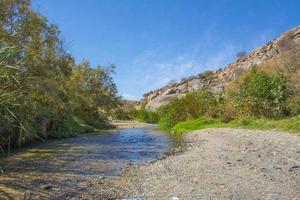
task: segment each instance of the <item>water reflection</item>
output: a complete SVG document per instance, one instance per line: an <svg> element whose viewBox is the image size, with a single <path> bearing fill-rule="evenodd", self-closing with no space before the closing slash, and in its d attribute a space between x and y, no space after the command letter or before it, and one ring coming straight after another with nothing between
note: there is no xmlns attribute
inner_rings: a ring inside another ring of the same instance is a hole
<svg viewBox="0 0 300 200"><path fill-rule="evenodd" d="M129 164L134 164L156 159L164 155L173 144L173 138L169 135L156 130L152 127L135 128L111 131L104 133L94 134L82 136L60 140L52 141L47 144L41 144L22 149L0 163L8 175L0 175L0 189L18 192L22 194L27 191L31 191L35 190L39 192L50 185L52 193L47 192L48 195L56 197L61 194L74 194L89 187L88 182L91 178L108 177L118 177Z"/></svg>

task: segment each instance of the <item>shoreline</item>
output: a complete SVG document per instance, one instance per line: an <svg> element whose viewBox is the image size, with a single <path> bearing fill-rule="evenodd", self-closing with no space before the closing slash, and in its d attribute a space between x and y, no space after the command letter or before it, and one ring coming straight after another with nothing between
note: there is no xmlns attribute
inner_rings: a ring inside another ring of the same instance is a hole
<svg viewBox="0 0 300 200"><path fill-rule="evenodd" d="M115 183L124 170L129 166L133 166L139 160L155 159L162 156L165 151L170 147L171 142L163 136L156 135L155 133L146 133L153 127L139 123L138 125L146 128L122 129L117 129L69 138L61 140L53 140L46 144L42 144L20 149L5 160L1 160L6 172L0 175L0 197L7 196L18 199L22 199L26 196L30 195L30 199L47 199L52 198L67 199L98 199L89 195L85 198L85 196L90 189L96 189L97 195L101 195L100 199L112 199ZM128 127L137 127L136 123L130 123L130 126L126 123Z"/></svg>
<svg viewBox="0 0 300 200"><path fill-rule="evenodd" d="M78 137L82 137L90 135L105 133L119 129L135 128L144 127L151 125L146 123L141 122L129 121L111 121L106 123L106 127L103 129L96 129L92 131L85 133L76 133L72 135L66 137L58 138L54 138L56 137L41 140L39 139L32 140L32 141L25 144L20 147L13 147L11 148L9 153L5 152L5 155L2 151L0 154L0 159L9 157L10 156L14 154L29 148L43 146L49 144L49 143L58 142L65 139L69 139Z"/></svg>
<svg viewBox="0 0 300 200"><path fill-rule="evenodd" d="M277 131L262 131L243 129L219 128L211 128L183 134L182 141L179 145L172 146L164 155L158 159L126 167L121 176L115 177L111 177L101 176L93 178L85 182L87 190L79 192L75 199L121 199L142 197L146 199L170 199L175 196L180 199L296 199L300 197L300 137L296 135L284 133ZM143 127L150 124L140 123L122 122L122 127L132 128L133 127Z"/></svg>
<svg viewBox="0 0 300 200"><path fill-rule="evenodd" d="M185 147L178 152L171 152L162 158L154 161L127 168L121 177L114 181L108 181L110 186L113 184L113 189L109 188L104 189L108 195L100 197L110 199L119 199L126 198L143 197L147 199L169 199L176 196L180 199L296 199L300 197L300 137L295 135L274 131L262 131L241 129L219 128L211 128L203 130L196 131L183 135ZM88 192L93 196L97 196L97 189Z"/></svg>
<svg viewBox="0 0 300 200"><path fill-rule="evenodd" d="M119 129L134 128L147 127L153 125L153 124L146 123L142 122L134 121L112 121L110 122L115 128L109 130Z"/></svg>

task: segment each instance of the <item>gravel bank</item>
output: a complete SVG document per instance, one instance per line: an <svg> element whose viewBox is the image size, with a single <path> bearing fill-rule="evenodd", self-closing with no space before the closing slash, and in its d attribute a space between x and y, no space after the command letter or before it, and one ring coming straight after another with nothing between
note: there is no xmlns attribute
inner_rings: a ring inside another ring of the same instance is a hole
<svg viewBox="0 0 300 200"><path fill-rule="evenodd" d="M111 124L115 127L119 129L133 128L137 128L144 127L153 126L153 125L141 122L131 121L112 121Z"/></svg>
<svg viewBox="0 0 300 200"><path fill-rule="evenodd" d="M295 135L273 131L258 131L238 129L206 129L208 130L197 131L185 135L184 139L187 143L186 150L184 153L168 156L164 159L149 164L130 168L117 182L113 192L119 193L113 197L145 197L145 199L171 199L171 197L177 197L180 199L285 199L290 200L295 199L300 199L300 137Z"/></svg>

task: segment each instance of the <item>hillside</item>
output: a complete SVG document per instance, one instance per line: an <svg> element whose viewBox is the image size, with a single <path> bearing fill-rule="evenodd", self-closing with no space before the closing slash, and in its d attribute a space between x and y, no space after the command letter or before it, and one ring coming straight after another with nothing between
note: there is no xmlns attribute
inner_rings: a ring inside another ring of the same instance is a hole
<svg viewBox="0 0 300 200"><path fill-rule="evenodd" d="M209 89L215 92L223 92L226 88L226 86L249 69L252 65L262 66L270 62L274 61L278 62L278 58L283 58L287 56L287 55L291 56L291 51L298 53L299 53L300 43L300 25L286 32L276 39L270 41L263 46L254 50L247 55L237 60L233 63L227 65L224 69L220 69L215 71L209 71L201 73L194 77L181 81L181 82L169 85L163 87L149 92L144 94L144 98L140 101L139 106L144 105L147 110L155 110L161 106L166 104L172 99L181 97L188 93L204 88ZM292 60L288 60L288 64L290 64Z"/></svg>

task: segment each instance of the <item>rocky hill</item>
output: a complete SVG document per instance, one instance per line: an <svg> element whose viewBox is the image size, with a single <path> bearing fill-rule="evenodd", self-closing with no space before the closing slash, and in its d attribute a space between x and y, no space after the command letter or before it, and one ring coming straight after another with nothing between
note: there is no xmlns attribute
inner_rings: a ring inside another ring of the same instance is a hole
<svg viewBox="0 0 300 200"><path fill-rule="evenodd" d="M196 76L183 80L181 82L168 85L159 89L151 91L148 93L144 94L144 98L139 102L139 106L144 105L147 110L155 110L161 106L167 104L171 100L175 98L179 98L190 92L196 91L203 88L211 90L215 92L223 92L225 87L229 83L234 80L246 70L255 65L260 65L281 55L292 48L300 48L300 26L292 29L283 34L278 38L268 42L268 43L261 47L256 49L245 56L237 60L233 63L227 65L224 69L220 69L215 71L208 71L201 73Z"/></svg>

